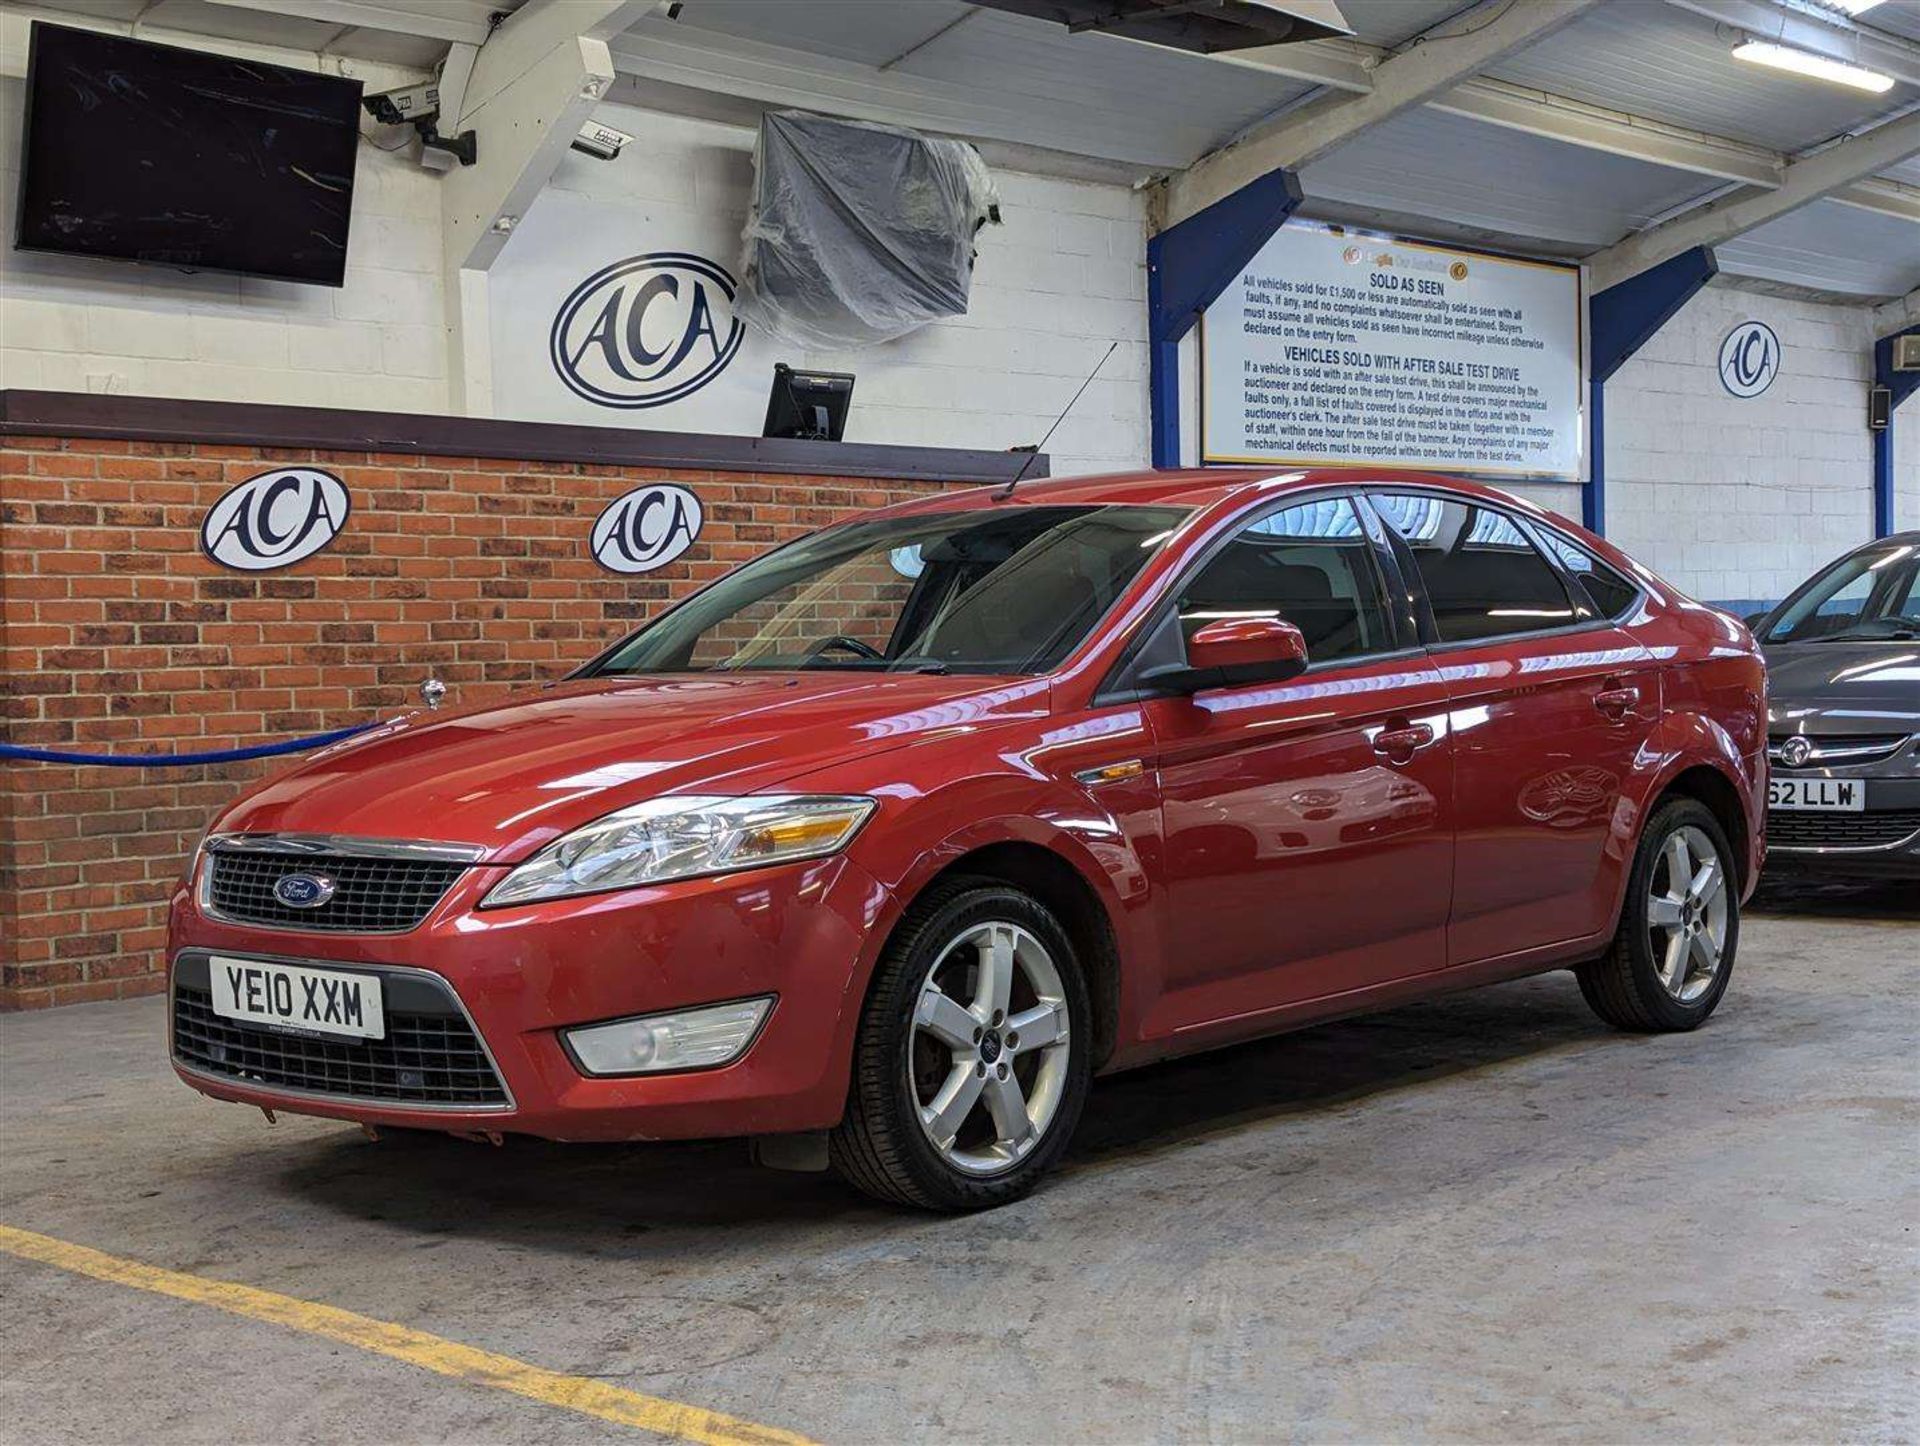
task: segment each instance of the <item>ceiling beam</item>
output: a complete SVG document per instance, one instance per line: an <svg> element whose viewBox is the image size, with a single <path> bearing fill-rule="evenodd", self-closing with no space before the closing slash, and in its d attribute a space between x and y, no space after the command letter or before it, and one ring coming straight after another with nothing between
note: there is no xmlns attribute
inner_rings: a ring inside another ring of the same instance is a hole
<svg viewBox="0 0 1920 1446"><path fill-rule="evenodd" d="M1912 325L1920 324L1920 287L1902 297L1876 308L1872 315L1872 322L1876 335L1886 335Z"/></svg>
<svg viewBox="0 0 1920 1446"><path fill-rule="evenodd" d="M487 39L489 28L484 8L463 6L457 3L441 3L428 10L407 9L370 0L212 0L217 5L284 16L454 43L478 45Z"/></svg>
<svg viewBox="0 0 1920 1446"><path fill-rule="evenodd" d="M1757 187L1771 188L1780 185L1788 157L1769 149L1661 123L1501 81L1481 77L1430 101L1430 108L1588 149Z"/></svg>
<svg viewBox="0 0 1920 1446"><path fill-rule="evenodd" d="M1872 178L1837 190L1828 198L1832 201L1885 216L1920 224L1920 187L1886 178Z"/></svg>
<svg viewBox="0 0 1920 1446"><path fill-rule="evenodd" d="M1207 58L1218 63L1240 66L1339 91L1363 93L1373 89L1372 73L1387 56L1387 51L1360 42L1329 40L1253 47L1240 50L1209 53Z"/></svg>
<svg viewBox="0 0 1920 1446"><path fill-rule="evenodd" d="M1749 35L1882 72L1910 85L1920 85L1920 45L1872 26L1871 21L1855 21L1835 12L1821 12L1760 0L1666 0L1671 5Z"/></svg>
<svg viewBox="0 0 1920 1446"><path fill-rule="evenodd" d="M1165 225L1177 224L1270 171L1303 167L1375 125L1429 101L1488 66L1562 28L1595 7L1601 0L1530 0L1524 5L1491 0L1473 13L1493 7L1493 18L1451 35L1430 35L1390 56L1372 72L1372 87L1362 94L1329 96L1279 115L1233 143L1206 156L1169 181Z"/></svg>
<svg viewBox="0 0 1920 1446"><path fill-rule="evenodd" d="M442 227L442 285L448 347L451 401L457 412L488 415L492 404L486 273L559 165L577 133L616 77L608 42L655 8L658 0L531 0L501 24L474 54L460 56L462 75L444 94L439 130L450 137L471 129L477 137L477 162L448 169L440 183Z"/></svg>
<svg viewBox="0 0 1920 1446"><path fill-rule="evenodd" d="M1780 185L1771 191L1745 188L1707 203L1629 237L1588 259L1590 286L1595 292L1697 246L1715 246L1819 199L1866 180L1920 152L1920 110L1793 162L1786 168Z"/></svg>
<svg viewBox="0 0 1920 1446"><path fill-rule="evenodd" d="M1065 101L1041 97L1015 108L1004 91L921 76L902 66L884 70L852 60L704 30L688 23L651 19L614 44L617 69L638 79L745 98L763 104L792 106L959 137L1035 145L1152 170L1185 166L1202 141L1182 139L1165 128L1151 128Z"/></svg>
<svg viewBox="0 0 1920 1446"><path fill-rule="evenodd" d="M555 49L581 40L599 46L602 52L643 17L661 7L662 0L528 0L485 39L468 80L460 121L461 130L472 124L475 113L508 88L516 85Z"/></svg>

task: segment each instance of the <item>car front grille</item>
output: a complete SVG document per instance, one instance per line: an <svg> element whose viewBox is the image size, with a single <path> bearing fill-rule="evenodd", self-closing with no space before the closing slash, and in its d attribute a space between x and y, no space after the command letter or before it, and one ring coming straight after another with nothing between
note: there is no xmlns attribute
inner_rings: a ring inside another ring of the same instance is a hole
<svg viewBox="0 0 1920 1446"><path fill-rule="evenodd" d="M465 870L462 863L433 860L250 850L209 853L208 901L215 913L227 919L294 930L336 933L396 933L417 927ZM336 887L332 897L320 907L293 908L278 900L273 889L278 880L297 873L330 879Z"/></svg>
<svg viewBox="0 0 1920 1446"><path fill-rule="evenodd" d="M472 1027L449 999L446 1013L388 1011L384 1040L319 1039L241 1023L214 1014L210 989L176 978L174 990L174 1050L176 1058L193 1069L243 1084L285 1088L371 1102L434 1107L505 1107L511 1101Z"/></svg>
<svg viewBox="0 0 1920 1446"><path fill-rule="evenodd" d="M1796 767L1849 767L1883 762L1897 754L1909 741L1909 734L1806 736L1810 752ZM1776 765L1784 762L1782 753L1792 734L1775 734L1769 738L1768 756Z"/></svg>
<svg viewBox="0 0 1920 1446"><path fill-rule="evenodd" d="M1869 848L1894 846L1920 831L1920 808L1862 812L1775 810L1767 814L1768 843L1773 848Z"/></svg>

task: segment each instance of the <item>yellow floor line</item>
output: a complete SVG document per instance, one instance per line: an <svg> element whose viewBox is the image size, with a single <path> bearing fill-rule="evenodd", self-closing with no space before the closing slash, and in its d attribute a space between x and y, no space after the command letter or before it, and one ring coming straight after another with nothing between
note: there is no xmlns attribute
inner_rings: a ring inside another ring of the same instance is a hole
<svg viewBox="0 0 1920 1446"><path fill-rule="evenodd" d="M626 1390L593 1379L562 1374L406 1327L261 1289L158 1268L32 1232L0 1224L0 1251L104 1281L173 1297L323 1337L463 1381L488 1386L591 1417L709 1446L810 1446L807 1437L704 1409Z"/></svg>

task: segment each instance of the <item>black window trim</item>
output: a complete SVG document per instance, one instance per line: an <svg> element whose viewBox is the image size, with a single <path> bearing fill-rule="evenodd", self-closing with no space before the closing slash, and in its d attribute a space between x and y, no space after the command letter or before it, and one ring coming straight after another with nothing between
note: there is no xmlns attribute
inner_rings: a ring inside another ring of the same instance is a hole
<svg viewBox="0 0 1920 1446"><path fill-rule="evenodd" d="M1647 598L1647 589L1640 580L1599 556L1593 549L1550 522L1523 515L1519 519L1537 536L1536 540L1552 565L1577 586L1576 600L1583 598L1590 604L1594 616L1607 623L1617 625ZM1587 591L1579 575L1567 567L1552 547L1544 542L1544 538L1549 536L1558 539L1570 548L1587 556L1597 569L1604 569L1632 589L1632 595L1624 605L1612 613L1603 613Z"/></svg>
<svg viewBox="0 0 1920 1446"><path fill-rule="evenodd" d="M1391 549L1391 533L1353 484L1336 484L1280 494L1233 515L1164 587L1153 608L1145 615L1092 696L1089 708L1169 697L1166 690L1133 686L1129 677L1141 653L1177 606L1180 593L1231 542L1262 519L1303 504L1331 499L1347 499L1359 519L1394 647L1309 663L1302 676L1423 653L1425 649L1412 608L1413 594ZM1208 692L1270 685L1246 683Z"/></svg>
<svg viewBox="0 0 1920 1446"><path fill-rule="evenodd" d="M1409 545L1384 518L1380 519L1414 596L1423 639L1428 652L1439 653L1492 646L1517 638L1547 638L1616 627L1615 619L1602 617L1588 599L1585 591L1529 526L1533 519L1500 503L1435 485L1379 482L1362 485L1371 512L1373 493L1426 495L1493 512L1513 523L1558 579L1576 616L1574 622L1545 627L1523 629L1482 638L1448 641L1440 638L1426 586Z"/></svg>

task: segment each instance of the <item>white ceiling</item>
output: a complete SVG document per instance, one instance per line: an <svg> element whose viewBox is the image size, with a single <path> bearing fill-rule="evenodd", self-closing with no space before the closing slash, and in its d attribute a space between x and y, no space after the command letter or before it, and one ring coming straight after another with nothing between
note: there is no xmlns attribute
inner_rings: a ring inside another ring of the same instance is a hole
<svg viewBox="0 0 1920 1446"><path fill-rule="evenodd" d="M616 61L641 94L707 95L750 114L768 105L812 108L1024 147L1027 163L1082 174L1095 161L1112 174L1141 177L1178 169L1316 92L1315 84L1247 64L1140 45L950 0L686 0L677 20L656 12L615 43ZM1390 218L1397 227L1560 255L1590 254L1725 186L1717 176L1626 157L1427 108L1370 128L1302 173L1310 215ZM1879 97L1761 69L1730 58L1732 34L1688 8L1660 0L1608 0L1595 12L1489 69L1489 78L1607 112L1628 127L1674 127L1788 157L1918 105L1920 86L1901 84ZM514 10L521 0L40 0L42 7L117 21L415 66L431 65L451 39L484 37L491 12ZM1882 298L1920 286L1920 222L1823 201L1720 247L1723 271L1817 293ZM1466 0L1340 0L1359 46L1332 41L1309 49L1336 73L1360 58L1484 24ZM1920 0L1886 0L1861 18L1862 34L1907 49L1920 76ZM1884 173L1914 191L1894 192L1894 202L1920 216L1920 157ZM1751 0L1751 14L1805 17L1814 0Z"/></svg>
<svg viewBox="0 0 1920 1446"><path fill-rule="evenodd" d="M1312 84L1233 63L1160 50L944 0L688 0L678 20L645 19L616 47L621 68L653 81L698 83L764 102L854 113L1132 164L1144 174L1181 167L1314 92ZM1591 253L1724 186L1724 180L1423 109L1372 128L1302 173L1309 213L1333 219L1383 218L1439 236L1499 237L1515 248L1569 256ZM1920 104L1920 87L1898 85L1880 97L1765 70L1731 58L1731 41L1711 20L1656 0L1614 0L1489 71L1490 77L1613 112L1790 156ZM1920 285L1920 225L1834 204L1782 219L1721 250L1723 271L1836 295L1891 296ZM1397 47L1473 8L1464 0L1342 0L1358 41ZM1920 32L1920 0L1886 0L1896 25ZM1920 159L1888 172L1889 178L1920 186Z"/></svg>
<svg viewBox="0 0 1920 1446"><path fill-rule="evenodd" d="M1876 28L1894 33L1911 39L1920 40L1920 0L1883 0L1872 12L1862 17Z"/></svg>
<svg viewBox="0 0 1920 1446"><path fill-rule="evenodd" d="M1579 153L1582 185L1568 185L1568 147L1550 140L1433 111L1415 111L1377 126L1300 174L1309 203L1346 203L1417 216L1436 216L1522 241L1543 241L1577 255L1600 248L1665 211L1702 193L1711 183L1697 175L1594 152Z"/></svg>
<svg viewBox="0 0 1920 1446"><path fill-rule="evenodd" d="M274 45L410 67L436 65L452 39L464 37L476 43L486 32L490 13L514 11L525 0L323 0L306 8L296 0L117 0L32 0L33 8L93 17L147 30L168 30L253 44ZM301 13L303 7L327 18L311 18ZM354 22L379 18L380 26Z"/></svg>
<svg viewBox="0 0 1920 1446"><path fill-rule="evenodd" d="M1847 294L1893 297L1920 285L1920 225L1821 200L1715 248L1723 273L1800 286L1808 276L1822 277L1824 289Z"/></svg>
<svg viewBox="0 0 1920 1446"><path fill-rule="evenodd" d="M1898 85L1880 97L1763 68L1732 57L1730 41L1717 35L1713 21L1664 4L1631 0L1604 6L1488 72L1492 76L1658 121L1793 153L1920 101L1920 88Z"/></svg>

